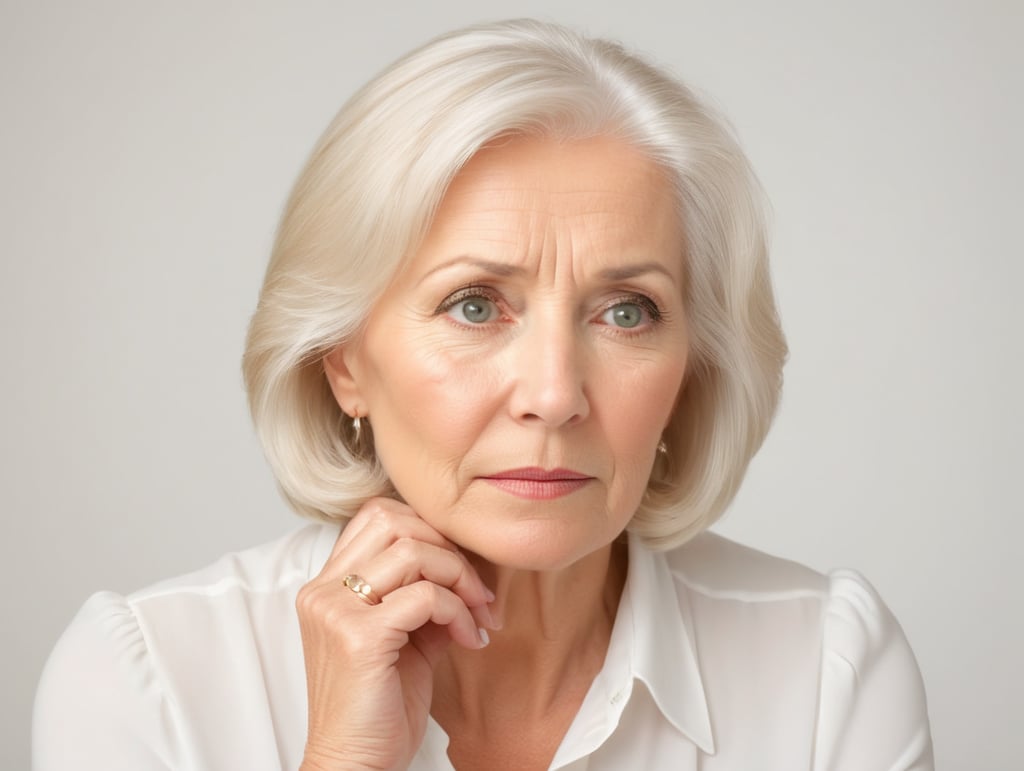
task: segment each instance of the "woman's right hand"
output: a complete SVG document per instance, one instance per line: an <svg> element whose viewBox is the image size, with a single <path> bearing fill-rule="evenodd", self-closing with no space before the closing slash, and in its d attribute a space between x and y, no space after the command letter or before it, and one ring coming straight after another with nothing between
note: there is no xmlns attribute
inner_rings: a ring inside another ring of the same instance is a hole
<svg viewBox="0 0 1024 771"><path fill-rule="evenodd" d="M308 734L302 770L406 768L423 740L433 689L433 669L450 642L475 650L487 644L484 628L495 628L487 604L495 598L459 549L419 517L409 506L391 499L379 498L368 501L344 528L320 574L300 589L296 601L304 653L308 696ZM344 583L346 575L358 575L371 585L380 602L371 606Z"/></svg>

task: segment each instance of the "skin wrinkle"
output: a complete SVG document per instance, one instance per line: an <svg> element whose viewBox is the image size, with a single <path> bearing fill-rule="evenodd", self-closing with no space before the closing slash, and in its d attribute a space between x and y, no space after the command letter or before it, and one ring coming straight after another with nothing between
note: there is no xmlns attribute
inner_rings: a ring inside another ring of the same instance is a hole
<svg viewBox="0 0 1024 771"><path fill-rule="evenodd" d="M468 255L463 255L447 262L431 271L418 282L417 286L432 281L452 280L458 283L469 283L468 279L474 275L473 269L488 273L497 278L521 278L529 275L524 268L503 265ZM611 267L597 271L596 276L600 281L607 282L623 281L637 278L644 292L652 296L665 318L669 317L668 302L664 299L666 295L656 278L646 274L655 274L666 277L675 284L674 279L663 266L647 261L627 264L619 267ZM521 311L522 301L518 302L517 290L513 284L504 294L506 300L510 300L514 310ZM678 296L682 291L674 288L672 294ZM424 309L421 313L425 317L432 314ZM460 276L466 276L467 282L459 282ZM448 288L447 282L440 285ZM581 314L585 314L585 309L581 309Z"/></svg>
<svg viewBox="0 0 1024 771"><path fill-rule="evenodd" d="M358 343L331 354L330 382L340 403L362 403L373 427L379 458L404 500L430 525L459 546L497 596L492 611L505 625L483 652L451 648L435 677L435 715L451 736L508 737L509 721L531 719L557 732L562 717L572 717L602 662L625 575L625 551L615 544L641 500L661 435L681 387L687 360L687 329L683 295L682 238L672 190L649 159L616 140L601 138L560 144L540 139L521 139L478 153L454 180L421 247L376 304ZM582 488L554 500L523 500L487 483L486 475L526 466L571 468L594 478ZM435 312L453 292L467 285L484 286L496 298L499 317L474 326ZM632 295L647 295L665 314L662 323L647 319L635 330L616 328L604 319L608 306ZM546 687L522 690L523 672Z"/></svg>

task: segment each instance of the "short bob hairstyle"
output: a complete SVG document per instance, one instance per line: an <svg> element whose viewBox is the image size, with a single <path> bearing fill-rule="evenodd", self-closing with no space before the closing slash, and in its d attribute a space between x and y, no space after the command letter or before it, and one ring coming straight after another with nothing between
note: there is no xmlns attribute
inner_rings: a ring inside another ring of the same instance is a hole
<svg viewBox="0 0 1024 771"><path fill-rule="evenodd" d="M487 141L510 135L544 136L563 141L604 135L622 139L658 163L674 183L685 237L680 256L685 268L690 360L685 382L639 508L627 529L653 549L679 545L711 524L730 502L768 429L778 401L786 346L778 321L768 269L764 203L759 185L731 130L682 83L610 41L588 38L554 24L519 20L472 27L444 35L405 56L357 92L332 121L301 172L286 206L247 340L243 368L252 417L284 497L298 513L327 521L348 519L369 497L397 494L374 456L372 431L357 432L332 397L321 359L338 345L358 334L375 300L418 247L451 180Z"/></svg>

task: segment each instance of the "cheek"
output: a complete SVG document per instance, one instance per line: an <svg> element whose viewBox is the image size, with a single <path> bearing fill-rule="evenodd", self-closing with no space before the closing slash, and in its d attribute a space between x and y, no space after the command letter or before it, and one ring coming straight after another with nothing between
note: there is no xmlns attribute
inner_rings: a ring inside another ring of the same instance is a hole
<svg viewBox="0 0 1024 771"><path fill-rule="evenodd" d="M655 366L631 368L632 377L608 380L618 385L606 395L607 436L616 459L617 486L620 494L632 505L638 502L646 487L658 444L671 415L683 378L685 363L671 361Z"/></svg>
<svg viewBox="0 0 1024 771"><path fill-rule="evenodd" d="M415 345L391 346L389 359L380 361L374 372L374 394L370 401L371 418L379 460L398 492L425 520L444 532L444 514L457 500L462 491L465 462L473 454L500 404L501 380L500 369L480 356L418 338Z"/></svg>
<svg viewBox="0 0 1024 771"><path fill-rule="evenodd" d="M616 423L622 432L633 437L634 442L644 444L652 442L656 444L670 417L681 386L685 370L685 357L665 357L658 360L644 362L625 368L608 381L615 384L610 400L616 407Z"/></svg>
<svg viewBox="0 0 1024 771"><path fill-rule="evenodd" d="M500 394L502 380L497 367L466 350L419 336L400 348L391 345L392 356L375 368L376 394L370 401L378 417L380 450L385 451L393 443L400 443L406 449L417 447L434 455L426 454L422 461L434 464L451 462L472 445L486 421L492 416Z"/></svg>

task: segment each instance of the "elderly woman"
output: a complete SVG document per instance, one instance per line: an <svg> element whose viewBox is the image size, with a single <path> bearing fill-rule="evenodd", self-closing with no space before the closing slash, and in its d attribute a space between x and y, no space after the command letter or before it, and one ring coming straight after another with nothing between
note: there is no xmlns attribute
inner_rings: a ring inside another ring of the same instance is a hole
<svg viewBox="0 0 1024 771"><path fill-rule="evenodd" d="M327 130L299 179L285 212L245 351L244 368L253 417L283 493L297 511L320 521L277 541L126 597L102 592L89 600L53 652L39 689L34 744L37 769L605 769L930 769L931 747L921 677L898 624L867 583L849 570L825 576L704 532L730 502L774 415L785 352L769 280L760 190L732 135L687 88L613 44L535 22L510 22L451 33L406 56L353 97Z"/></svg>

